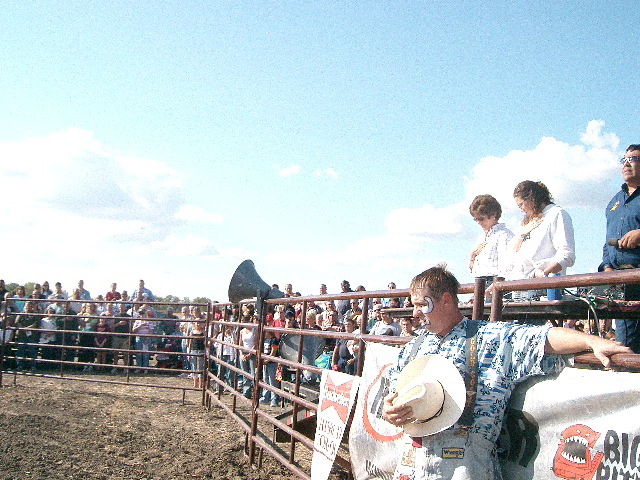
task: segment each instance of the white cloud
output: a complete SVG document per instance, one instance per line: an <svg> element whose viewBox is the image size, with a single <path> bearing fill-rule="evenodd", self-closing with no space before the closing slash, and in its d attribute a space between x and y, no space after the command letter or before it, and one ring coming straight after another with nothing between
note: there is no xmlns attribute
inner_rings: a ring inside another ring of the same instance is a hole
<svg viewBox="0 0 640 480"><path fill-rule="evenodd" d="M470 203L475 195L489 193L496 197L503 207L503 211L516 211L512 196L515 185L524 180L542 181L549 189L557 203L566 208L579 206L600 209L609 199L611 193L601 188L602 183L616 175L618 170L616 149L619 142L615 134L601 133L605 122L591 121L581 136L583 144L571 145L550 137L543 137L535 148L527 151L513 150L503 157L484 157L475 165L465 183L466 203Z"/></svg>
<svg viewBox="0 0 640 480"><path fill-rule="evenodd" d="M324 169L318 170L315 171L315 175L319 177L326 176L332 178L338 178L338 174L334 169L329 167Z"/></svg>
<svg viewBox="0 0 640 480"><path fill-rule="evenodd" d="M602 130L605 125L604 120L591 120L588 124L585 132L580 137L581 141L584 145L599 149L616 150L621 142L615 133L607 133L603 134Z"/></svg>
<svg viewBox="0 0 640 480"><path fill-rule="evenodd" d="M152 249L161 250L163 254L181 257L198 256L202 257L211 256L218 256L218 252L208 239L194 235L187 235L182 237L172 234L161 240L151 242L150 246Z"/></svg>
<svg viewBox="0 0 640 480"><path fill-rule="evenodd" d="M167 165L153 159L122 155L98 141L91 131L72 128L63 131L0 145L0 182L3 186L3 195L13 207L14 217L0 225L0 234L5 252L16 252L3 258L3 271L9 281L33 281L47 272L68 285L71 279L84 277L95 285L102 283L107 286L110 282L147 275L151 280L153 272L160 274L159 265L184 255L198 255L213 259L219 252L209 240L194 235L179 237L175 230L185 228L185 222L219 224L222 217L194 205L185 204L184 179L181 174ZM180 290L193 280L181 274ZM156 286L164 281L156 277ZM167 278L173 280L177 270Z"/></svg>
<svg viewBox="0 0 640 480"><path fill-rule="evenodd" d="M406 235L426 235L431 236L450 235L459 233L462 227L459 221L460 216L465 206L459 204L455 204L449 206L438 208L431 205L426 205L416 208L401 208L390 212L385 219L385 226L387 230L397 236Z"/></svg>
<svg viewBox="0 0 640 480"><path fill-rule="evenodd" d="M296 175L300 173L301 172L301 168L298 164L294 164L286 167L282 169L278 172L278 175L282 177L286 177Z"/></svg>
<svg viewBox="0 0 640 480"><path fill-rule="evenodd" d="M187 222L196 222L216 224L222 223L222 216L219 214L207 212L201 207L190 205L183 205L175 215L175 219L183 220Z"/></svg>

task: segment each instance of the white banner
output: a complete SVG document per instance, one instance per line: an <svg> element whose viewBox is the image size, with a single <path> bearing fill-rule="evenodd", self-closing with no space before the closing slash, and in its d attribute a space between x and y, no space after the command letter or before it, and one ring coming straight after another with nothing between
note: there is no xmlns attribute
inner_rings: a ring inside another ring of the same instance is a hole
<svg viewBox="0 0 640 480"><path fill-rule="evenodd" d="M530 380L518 388L513 394L499 443L499 453L504 479L568 479L621 480L640 479L640 373L614 372L567 368L556 378L538 377Z"/></svg>
<svg viewBox="0 0 640 480"><path fill-rule="evenodd" d="M568 480L640 480L640 374L567 368L557 377L536 377L519 386L513 393L498 445L504 480L544 480L558 478ZM358 480L371 479L391 480L399 457L399 441L403 432L381 419L382 402L387 392L387 382L384 375L397 357L397 348L375 344L368 347L359 397L349 438L349 447L354 478Z"/></svg>
<svg viewBox="0 0 640 480"><path fill-rule="evenodd" d="M321 379L317 418L317 422L311 468L311 480L324 480L328 478L343 436L347 421L355 401L361 378L330 370L323 370Z"/></svg>
<svg viewBox="0 0 640 480"><path fill-rule="evenodd" d="M381 415L384 397L388 394L388 382L385 375L397 358L399 352L399 348L378 344L369 344L367 347L361 382L360 392L349 436L349 447L351 462L354 478L358 480L371 479L391 479L398 461L400 442L402 435L402 430L382 420Z"/></svg>

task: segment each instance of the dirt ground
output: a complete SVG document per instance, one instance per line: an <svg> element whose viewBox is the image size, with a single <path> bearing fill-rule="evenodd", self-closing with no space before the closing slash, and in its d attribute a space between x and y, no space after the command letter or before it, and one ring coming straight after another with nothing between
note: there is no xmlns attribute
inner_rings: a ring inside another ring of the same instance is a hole
<svg viewBox="0 0 640 480"><path fill-rule="evenodd" d="M0 391L0 480L59 479L292 479L292 475L268 455L264 455L262 467L259 471L249 466L243 454L244 438L236 422L225 417L224 410L214 407L208 412L201 405L201 395L196 392L186 392L186 403L182 405L182 390L159 389L18 376L17 385L13 386L13 376L4 374ZM190 386L190 380L172 377L161 377L162 384Z"/></svg>

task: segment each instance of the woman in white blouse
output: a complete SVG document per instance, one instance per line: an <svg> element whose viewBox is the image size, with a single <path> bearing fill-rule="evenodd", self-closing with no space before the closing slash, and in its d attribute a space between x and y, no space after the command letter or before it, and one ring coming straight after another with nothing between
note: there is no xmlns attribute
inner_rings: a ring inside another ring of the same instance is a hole
<svg viewBox="0 0 640 480"><path fill-rule="evenodd" d="M575 250L574 231L571 218L565 210L553 203L553 199L547 187L541 182L535 182L527 180L518 184L514 191L514 199L517 205L525 214L520 227L516 233L512 242L513 263L506 279L534 278L566 274L566 269L575 263Z"/></svg>

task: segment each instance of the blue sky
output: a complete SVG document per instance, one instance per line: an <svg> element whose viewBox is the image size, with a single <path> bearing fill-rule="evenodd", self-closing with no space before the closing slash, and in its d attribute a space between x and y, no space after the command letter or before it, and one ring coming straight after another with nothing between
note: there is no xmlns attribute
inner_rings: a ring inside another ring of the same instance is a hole
<svg viewBox="0 0 640 480"><path fill-rule="evenodd" d="M225 299L229 279L238 263L250 257L267 283L292 283L302 293L316 293L320 282L336 293L343 278L372 290L385 288L390 279L405 288L414 274L444 260L462 282L472 281L465 264L479 231L466 207L477 193L491 193L502 202L506 224L514 229L520 218L510 194L523 179L542 180L572 217L576 231L577 261L569 273L592 272L599 263L604 235L604 207L621 183L617 159L629 143L639 143L637 62L640 50L632 25L640 13L639 1L595 2L279 2L7 1L0 10L3 28L0 60L0 179L5 199L5 220L0 228L4 254L0 276L8 281L61 281L69 291L80 277L93 294L106 292L111 280L132 291L141 277L156 294Z"/></svg>

